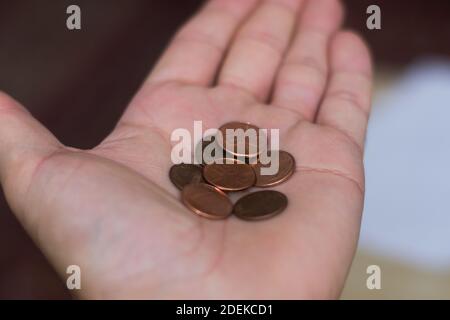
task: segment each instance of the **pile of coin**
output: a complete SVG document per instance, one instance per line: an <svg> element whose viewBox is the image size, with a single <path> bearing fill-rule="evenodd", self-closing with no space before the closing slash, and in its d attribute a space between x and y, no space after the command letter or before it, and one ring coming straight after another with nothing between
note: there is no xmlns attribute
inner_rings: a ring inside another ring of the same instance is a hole
<svg viewBox="0 0 450 320"><path fill-rule="evenodd" d="M230 197L230 192L241 192L254 187L261 188L273 187L282 183L289 179L295 171L295 161L292 155L285 151L279 151L279 164L278 173L271 175L261 175L261 168L271 166L260 163L258 156L261 150L253 154L250 151L256 148L249 148L249 140L245 140L245 153L237 153L238 148L227 143L225 148L224 143L213 141L201 141L200 146L200 153L211 143L217 143L223 153L215 156L222 159L221 163L204 164L200 165L192 164L181 164L172 166L169 173L170 180L181 192L182 202L194 213L206 218L218 220L227 218L232 214L244 220L260 220L270 218L284 211L288 204L287 196L277 191L266 190L249 193L238 199L234 205ZM225 136L228 129L234 130L239 129L246 130L250 128L259 131L257 127L246 123L232 122L222 126L219 130ZM243 158L247 160L253 158L257 161L239 161Z"/></svg>

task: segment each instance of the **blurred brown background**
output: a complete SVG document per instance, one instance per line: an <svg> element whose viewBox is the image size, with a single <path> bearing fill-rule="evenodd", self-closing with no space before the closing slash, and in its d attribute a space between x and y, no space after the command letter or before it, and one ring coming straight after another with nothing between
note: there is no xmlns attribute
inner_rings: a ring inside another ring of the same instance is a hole
<svg viewBox="0 0 450 320"><path fill-rule="evenodd" d="M41 1L35 0L0 0L0 89L12 95L21 102L65 144L82 148L93 147L111 130L124 108L179 25L197 9L202 0L125 0L119 1L97 0L72 1L56 0ZM450 0L407 0L385 1L347 0L347 25L362 32L373 49L377 67L401 68L423 55L450 55ZM62 283L15 219L4 200L0 194L0 299L31 298L70 298ZM382 31L370 31L366 29L366 8L371 4L378 4L382 9ZM80 5L82 12L82 31L69 31L66 27L66 7L72 4Z"/></svg>

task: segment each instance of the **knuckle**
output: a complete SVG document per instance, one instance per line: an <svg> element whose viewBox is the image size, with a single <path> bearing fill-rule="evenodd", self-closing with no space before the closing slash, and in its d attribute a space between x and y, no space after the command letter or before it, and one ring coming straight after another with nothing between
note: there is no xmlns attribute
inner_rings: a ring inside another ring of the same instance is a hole
<svg viewBox="0 0 450 320"><path fill-rule="evenodd" d="M266 30L258 30L250 30L244 31L240 34L239 39L241 41L247 41L254 42L258 44L263 46L279 55L283 52L285 45L284 40L278 36L271 32Z"/></svg>
<svg viewBox="0 0 450 320"><path fill-rule="evenodd" d="M314 73L316 76L320 77L321 80L325 81L327 73L327 69L326 65L317 58L312 56L306 56L296 59L292 59L286 63L286 67L296 67L302 70L309 70L310 73Z"/></svg>
<svg viewBox="0 0 450 320"><path fill-rule="evenodd" d="M362 100L359 94L351 90L345 89L340 89L342 90L337 90L331 91L328 95L328 99L334 99L342 101L350 104L362 112L367 116L368 116L368 112L364 102Z"/></svg>

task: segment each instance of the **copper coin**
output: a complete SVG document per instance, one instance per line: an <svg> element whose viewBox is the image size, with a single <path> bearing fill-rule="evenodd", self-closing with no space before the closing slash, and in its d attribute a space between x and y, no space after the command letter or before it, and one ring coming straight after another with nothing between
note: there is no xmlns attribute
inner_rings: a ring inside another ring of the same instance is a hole
<svg viewBox="0 0 450 320"><path fill-rule="evenodd" d="M169 177L171 181L178 189L182 190L185 186L193 183L197 183L204 182L202 171L202 167L196 165L190 164L179 164L171 167L169 174Z"/></svg>
<svg viewBox="0 0 450 320"><path fill-rule="evenodd" d="M219 130L222 136L222 139L217 139L217 142L221 148L222 148L227 152L235 156L241 157L254 158L263 151L259 146L259 139L260 129L257 127L248 123L234 122L230 122L220 127ZM238 139L237 133L239 129L242 129L244 133L243 139ZM233 130L235 137L232 136L227 139L227 130ZM248 138L253 134L254 138Z"/></svg>
<svg viewBox="0 0 450 320"><path fill-rule="evenodd" d="M208 165L203 168L203 176L207 182L224 191L238 191L247 189L253 186L256 180L255 175L253 169L250 165L241 163L237 163L229 164L225 163L223 164L212 164Z"/></svg>
<svg viewBox="0 0 450 320"><path fill-rule="evenodd" d="M285 151L279 151L279 165L278 172L273 175L261 175L261 168L266 168L270 167L270 164L264 165L260 163L253 165L253 169L255 170L256 180L255 186L260 187L272 187L280 184L284 182L290 178L295 171L295 160L293 156L289 153Z"/></svg>
<svg viewBox="0 0 450 320"><path fill-rule="evenodd" d="M202 183L197 184L191 184L186 186L182 191L182 201L189 209L198 215L215 220L224 219L232 213L233 205L231 201L225 193L212 186Z"/></svg>
<svg viewBox="0 0 450 320"><path fill-rule="evenodd" d="M233 212L238 217L245 220L260 220L267 219L279 214L285 210L289 201L286 196L279 192L271 190L266 190L264 191L255 192L247 195L238 200L234 206Z"/></svg>

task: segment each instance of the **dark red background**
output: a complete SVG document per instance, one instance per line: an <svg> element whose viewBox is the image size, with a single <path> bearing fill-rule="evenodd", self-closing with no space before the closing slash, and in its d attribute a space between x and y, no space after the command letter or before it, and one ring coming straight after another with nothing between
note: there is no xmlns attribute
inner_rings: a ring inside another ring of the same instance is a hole
<svg viewBox="0 0 450 320"><path fill-rule="evenodd" d="M200 4L201 0L124 0L120 1L102 0L67 1L61 0L39 1L35 0L0 0L0 90L6 91L20 101L63 142L69 145L83 148L94 146L108 133L175 30ZM348 19L347 25L364 33L373 50L377 65L402 67L423 55L437 54L449 56L450 50L450 0L411 0L381 1L347 0ZM0 298L70 298L62 283L17 222L0 193ZM82 31L68 31L65 25L66 9L69 4L78 4L82 10ZM378 4L382 9L382 31L368 31L365 26L367 6L371 4Z"/></svg>

